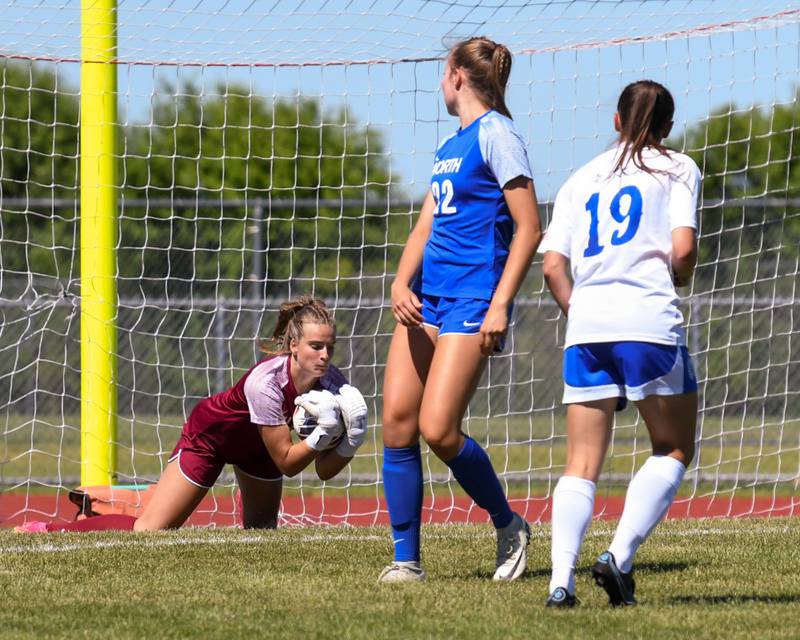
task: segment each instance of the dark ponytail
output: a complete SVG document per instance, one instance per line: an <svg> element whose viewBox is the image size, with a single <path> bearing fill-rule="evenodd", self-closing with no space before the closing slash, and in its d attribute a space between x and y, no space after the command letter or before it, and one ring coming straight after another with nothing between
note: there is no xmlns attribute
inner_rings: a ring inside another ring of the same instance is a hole
<svg viewBox="0 0 800 640"><path fill-rule="evenodd" d="M620 143L624 145L614 171L620 170L631 158L637 168L653 173L645 164L642 155L645 146L653 148L666 156L669 150L660 141L669 134L675 109L673 97L663 85L649 80L641 80L627 85L619 97L617 107L620 123Z"/></svg>
<svg viewBox="0 0 800 640"><path fill-rule="evenodd" d="M303 335L303 323L308 322L316 324L324 324L336 329L333 318L323 301L307 296L302 296L281 304L276 325L270 340L261 339L259 346L262 352L273 355L290 353L291 340L299 341Z"/></svg>
<svg viewBox="0 0 800 640"><path fill-rule="evenodd" d="M512 66L512 57L508 48L485 37L475 37L456 44L451 50L449 59L452 67L463 69L472 87L483 103L508 118L512 117L505 101L505 93Z"/></svg>

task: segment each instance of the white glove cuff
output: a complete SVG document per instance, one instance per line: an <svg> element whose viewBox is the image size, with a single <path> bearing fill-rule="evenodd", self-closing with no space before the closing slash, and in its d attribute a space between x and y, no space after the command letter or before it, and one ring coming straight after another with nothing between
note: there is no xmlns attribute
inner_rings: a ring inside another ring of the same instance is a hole
<svg viewBox="0 0 800 640"><path fill-rule="evenodd" d="M318 425L305 440L306 444L312 449L319 452L326 450L337 435L337 434L331 431L329 426Z"/></svg>
<svg viewBox="0 0 800 640"><path fill-rule="evenodd" d="M351 444L346 437L345 437L340 444L336 447L335 451L338 456L345 458L350 458L354 457L356 453L359 446Z"/></svg>

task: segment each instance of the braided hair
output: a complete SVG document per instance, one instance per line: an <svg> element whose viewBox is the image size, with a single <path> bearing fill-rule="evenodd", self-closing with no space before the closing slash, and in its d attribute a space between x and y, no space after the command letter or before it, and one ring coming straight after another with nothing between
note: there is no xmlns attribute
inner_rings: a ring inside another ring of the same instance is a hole
<svg viewBox="0 0 800 640"><path fill-rule="evenodd" d="M512 57L508 48L485 37L474 37L457 44L451 49L449 59L452 67L463 69L470 84L482 102L508 118L512 117L505 101L505 92L512 65Z"/></svg>

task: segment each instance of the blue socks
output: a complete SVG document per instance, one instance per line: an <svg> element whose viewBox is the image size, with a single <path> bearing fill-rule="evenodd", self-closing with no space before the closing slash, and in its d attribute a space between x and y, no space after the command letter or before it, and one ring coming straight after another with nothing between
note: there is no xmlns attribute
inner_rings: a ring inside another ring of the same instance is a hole
<svg viewBox="0 0 800 640"><path fill-rule="evenodd" d="M465 436L465 442L461 450L455 458L445 462L461 486L476 504L487 511L496 529L500 529L509 525L513 518L513 514L490 460L484 450L471 438Z"/></svg>
<svg viewBox="0 0 800 640"><path fill-rule="evenodd" d="M384 448L383 475L384 488L390 519L394 544L394 558L396 562L420 562L420 533L423 487L422 468L420 446L418 444L412 447L402 448Z"/></svg>
<svg viewBox="0 0 800 640"><path fill-rule="evenodd" d="M389 513L394 544L394 561L399 562L420 562L420 532L423 488L422 465L419 444L405 448L384 448L383 475L384 490ZM461 450L457 456L446 463L461 486L477 505L488 512L495 527L499 529L508 526L514 517L503 490L486 453L475 441L467 437Z"/></svg>

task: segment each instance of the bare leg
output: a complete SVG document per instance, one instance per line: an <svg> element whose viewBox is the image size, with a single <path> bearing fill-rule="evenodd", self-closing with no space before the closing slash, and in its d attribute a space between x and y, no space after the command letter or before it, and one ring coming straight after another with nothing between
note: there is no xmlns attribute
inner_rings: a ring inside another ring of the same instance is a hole
<svg viewBox="0 0 800 640"><path fill-rule="evenodd" d="M383 389L384 404L383 415L383 439L385 447L398 448L413 446L419 441L419 414L423 393L437 340L437 330L431 327L411 328L398 324L395 329L387 358Z"/></svg>
<svg viewBox="0 0 800 640"><path fill-rule="evenodd" d="M553 493L551 556L553 570L550 583L550 593L555 594L557 589L564 588L570 596L575 591L574 572L585 535L592 518L596 488L596 481L600 474L611 434L616 397L580 403L569 404L567 410L567 462L564 474L559 480Z"/></svg>
<svg viewBox="0 0 800 640"><path fill-rule="evenodd" d="M686 469L694 454L694 439L697 405L697 394L692 393L669 396L650 396L636 403L650 433L654 453L635 474L627 491L624 510L612 543L609 548L620 571L627 573L631 571L636 551L666 514L675 497Z"/></svg>
<svg viewBox="0 0 800 640"><path fill-rule="evenodd" d="M262 480L246 474L234 466L235 473L241 494L243 513L243 528L265 528L272 529L277 527L278 517L282 491L282 478L275 480Z"/></svg>
<svg viewBox="0 0 800 640"><path fill-rule="evenodd" d="M495 580L515 580L525 571L530 530L523 518L511 510L508 500L486 452L473 440L465 436L461 430L462 421L487 359L481 349L482 336L449 334L439 337L424 392L420 414L420 431L436 455L446 463L461 487L479 507L487 511L497 532L497 548Z"/></svg>
<svg viewBox="0 0 800 640"><path fill-rule="evenodd" d="M481 336L449 334L439 337L429 371L420 409L419 427L425 440L440 459L447 461L457 456L464 443L464 437L461 431L462 420L486 363L486 356L481 353Z"/></svg>
<svg viewBox="0 0 800 640"><path fill-rule="evenodd" d="M461 486L477 504L488 511L497 528L506 527L512 519L513 515L486 452L473 440L467 438L461 430L462 420L486 362L486 357L481 351L481 336L449 334L439 337L424 393L420 414L420 431L435 454L448 465Z"/></svg>
<svg viewBox="0 0 800 640"><path fill-rule="evenodd" d="M134 530L139 531L178 528L185 522L209 490L192 483L183 476L179 467L179 460L175 459L167 465L146 508L134 525Z"/></svg>
<svg viewBox="0 0 800 640"><path fill-rule="evenodd" d="M654 395L637 402L636 405L649 430L654 455L665 455L675 458L687 466L694 457L695 436L697 413L697 392L667 396Z"/></svg>
<svg viewBox="0 0 800 640"><path fill-rule="evenodd" d="M567 462L563 475L583 478L596 483L599 476L610 440L613 424L614 410L617 402L617 398L606 398L601 400L569 404L567 410Z"/></svg>

